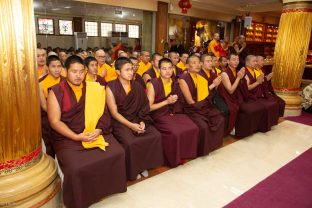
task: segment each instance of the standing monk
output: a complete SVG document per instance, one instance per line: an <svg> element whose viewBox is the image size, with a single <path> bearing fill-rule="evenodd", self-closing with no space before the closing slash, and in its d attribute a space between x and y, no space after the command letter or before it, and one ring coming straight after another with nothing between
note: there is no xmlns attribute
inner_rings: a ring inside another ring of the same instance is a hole
<svg viewBox="0 0 312 208"><path fill-rule="evenodd" d="M203 77L199 73L201 69L200 62L200 58L194 55L189 57L187 62L189 66L187 73L183 73L180 77L179 82L180 87L185 99L184 106L184 111L199 128L199 136L198 155L200 156L205 155L221 146L223 142L225 120L220 111L216 108L212 102L212 97L209 88L208 81Z"/></svg>
<svg viewBox="0 0 312 208"><path fill-rule="evenodd" d="M197 154L198 135L199 129L187 116L183 114L183 109L180 101L183 97L177 80L171 78L173 74L173 65L170 59L164 58L159 61L160 77L158 78L153 78L148 85L148 96L152 117L155 122L155 127L161 132L165 161L170 167L174 167L180 164L183 159L190 158L195 158Z"/></svg>
<svg viewBox="0 0 312 208"><path fill-rule="evenodd" d="M112 194L126 191L125 153L123 149L111 134L110 121L109 113L105 107L105 88L96 82L91 82L83 83L85 72L83 60L80 57L73 55L66 60L65 65L67 72L67 79L52 87L49 93L47 103L47 111L50 124L53 129L52 134L54 139L53 144L61 169L64 174L63 189L63 198L65 206L69 208L85 208L98 201L104 197Z"/></svg>
<svg viewBox="0 0 312 208"><path fill-rule="evenodd" d="M149 113L150 109L148 99L142 86L133 80L133 67L131 62L128 58L122 57L116 60L115 65L118 75L117 79L108 83L107 90L107 103L113 119L113 133L125 149L126 155L126 159L127 175L129 180L139 179L142 175L147 178L149 169L157 167L163 164L163 159L161 141L161 135L152 124L152 120Z"/></svg>

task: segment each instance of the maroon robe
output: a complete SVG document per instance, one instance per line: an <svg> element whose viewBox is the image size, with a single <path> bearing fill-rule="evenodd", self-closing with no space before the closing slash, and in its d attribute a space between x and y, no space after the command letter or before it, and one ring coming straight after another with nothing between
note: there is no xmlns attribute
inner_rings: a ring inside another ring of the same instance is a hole
<svg viewBox="0 0 312 208"><path fill-rule="evenodd" d="M154 68L152 65L147 71L143 73L143 75L144 77L144 74L148 74L150 77L151 78L147 80L147 82L154 78L157 78L157 76L154 70Z"/></svg>
<svg viewBox="0 0 312 208"><path fill-rule="evenodd" d="M234 126L235 120L238 110L238 108L236 108L237 110L232 113L231 113L230 112L228 105L225 101L220 94L220 91L225 90L221 82L220 85L216 88L212 88L214 89L210 90L210 93L212 93L212 98L213 102L218 109L223 115L225 118L225 134L227 134L232 130ZM202 76L208 81L208 85L211 85L216 78L218 77L216 73L217 72L210 71L210 76L209 78L204 70L202 70L198 73ZM231 117L231 114L232 114L234 114L235 115Z"/></svg>
<svg viewBox="0 0 312 208"><path fill-rule="evenodd" d="M65 206L69 208L85 208L98 201L104 197L115 193L126 192L126 188L125 152L121 146L111 134L110 119L107 108L106 108L103 115L98 121L97 128L101 128L105 139L109 144L105 151L98 148L84 149L81 142L72 140L66 137L54 130L52 132L54 139L53 145L56 153L59 164L64 174L63 191L63 198ZM52 88L61 109L61 121L65 123L71 130L78 134L83 132L85 120L85 104L86 86L83 87L82 96L77 104L75 95L67 81L63 81L56 85Z"/></svg>
<svg viewBox="0 0 312 208"><path fill-rule="evenodd" d="M249 136L258 131L265 131L267 125L265 115L266 115L266 111L263 105L254 100L250 96L249 98L250 93L248 91L246 80L243 78L237 88L233 93L234 94L229 94L226 89L221 94L228 104L230 103L232 105L228 105L231 113L232 111L232 107L239 108L235 123L235 135L240 137L244 137ZM236 78L230 68L228 68L223 72L227 74L232 85L234 84Z"/></svg>
<svg viewBox="0 0 312 208"><path fill-rule="evenodd" d="M269 82L266 77L265 77L262 85L265 97L269 98L270 99L274 100L278 103L279 107L279 117L283 117L284 116L285 106L285 101L283 99L276 95L273 89L271 82L271 79ZM265 74L264 70L261 67L262 72Z"/></svg>
<svg viewBox="0 0 312 208"><path fill-rule="evenodd" d="M52 143L53 143L53 139L51 133L51 128L48 119L47 112L41 108L41 122L42 136L46 149L46 153L53 158L55 158L55 151L54 151ZM39 83L43 81L48 75L47 73L46 75L42 77L39 79ZM61 76L60 75L61 81L66 79L65 77ZM48 89L48 90L49 91L51 88Z"/></svg>
<svg viewBox="0 0 312 208"><path fill-rule="evenodd" d="M151 116L155 122L155 126L162 136L162 142L165 160L166 164L172 167L178 166L182 159L195 158L197 155L198 135L199 131L198 127L189 119L187 115L182 114L183 112L182 106L179 101L183 95L182 94L179 85L177 81L173 81L172 84L171 93L166 97L165 94L164 87L161 78L155 78L151 80L155 93L154 104L162 102L167 99L171 95L178 95L179 100L173 104L164 106L161 108L151 112Z"/></svg>
<svg viewBox="0 0 312 208"><path fill-rule="evenodd" d="M177 79L178 77L179 79L179 77L183 72L183 70L177 66L175 64L174 68L175 66L175 72L177 73L173 73L173 77Z"/></svg>
<svg viewBox="0 0 312 208"><path fill-rule="evenodd" d="M196 103L192 104L188 104L184 99L183 103L184 111L199 128L199 134L198 155L201 156L206 155L210 152L216 149L222 145L224 132L225 119L222 115L220 111L216 108L212 102L212 97L211 92L207 99L197 102L197 90L191 77L188 72L180 74L180 79L182 79L186 82L188 86L193 99Z"/></svg>
<svg viewBox="0 0 312 208"><path fill-rule="evenodd" d="M150 109L148 99L143 87L135 81L131 81L131 90L127 96L126 93L119 79L108 82L108 85L114 96L119 113L129 121L135 123L144 122L147 130L142 134L138 134L123 124L114 119L113 120L113 134L122 145L124 147L126 154L126 160L127 176L129 180L134 180L141 171L157 167L163 164L163 159L161 139L161 135L152 124L152 120L149 114Z"/></svg>
<svg viewBox="0 0 312 208"><path fill-rule="evenodd" d="M265 93L263 87L262 83L253 89L248 91L250 92L249 93L253 94L251 95L256 97L256 100L264 106L266 110L267 116L266 115L267 121L267 126L266 130L269 131L274 124L275 126L278 122L279 114L279 106L277 102L273 99L268 98L270 97L265 97ZM256 82L257 81L255 73L251 74L247 68L246 70L246 75L249 79L250 84L252 84Z"/></svg>
<svg viewBox="0 0 312 208"><path fill-rule="evenodd" d="M135 81L141 85L145 90L146 88L146 86L144 81L142 77L142 76L136 73L135 76L134 81Z"/></svg>

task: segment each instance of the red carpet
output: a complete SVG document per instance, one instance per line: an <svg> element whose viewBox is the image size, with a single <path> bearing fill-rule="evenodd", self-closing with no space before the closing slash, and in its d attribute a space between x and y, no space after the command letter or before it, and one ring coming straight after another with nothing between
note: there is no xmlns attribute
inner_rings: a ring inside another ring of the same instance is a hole
<svg viewBox="0 0 312 208"><path fill-rule="evenodd" d="M312 126L312 113L310 113L302 111L302 114L299 116L286 117L285 119L296 122L301 123L303 124Z"/></svg>
<svg viewBox="0 0 312 208"><path fill-rule="evenodd" d="M312 208L312 148L311 148L281 168L264 180L259 183L255 186L225 206L225 208Z"/></svg>

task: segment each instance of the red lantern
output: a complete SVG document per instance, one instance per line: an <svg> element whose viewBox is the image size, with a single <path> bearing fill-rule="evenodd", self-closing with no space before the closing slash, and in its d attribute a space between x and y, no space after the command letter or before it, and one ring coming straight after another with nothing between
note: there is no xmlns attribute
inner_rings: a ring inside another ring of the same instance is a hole
<svg viewBox="0 0 312 208"><path fill-rule="evenodd" d="M190 9L192 6L191 2L189 1L191 0L180 0L178 5L180 5L178 6L182 9L182 13L186 14L187 13L187 9Z"/></svg>

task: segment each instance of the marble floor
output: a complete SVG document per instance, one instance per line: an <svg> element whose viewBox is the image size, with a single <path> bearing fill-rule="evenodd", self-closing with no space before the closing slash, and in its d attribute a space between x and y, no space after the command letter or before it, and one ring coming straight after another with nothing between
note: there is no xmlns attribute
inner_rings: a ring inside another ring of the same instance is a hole
<svg viewBox="0 0 312 208"><path fill-rule="evenodd" d="M93 208L157 208L207 208L222 207L246 191L312 146L312 127L305 125L289 121L283 121L269 132L265 133L257 133L251 136L225 146L213 152L207 156L198 158L190 161L181 166L168 170L157 175L129 186L126 193L112 195L91 206Z"/></svg>

